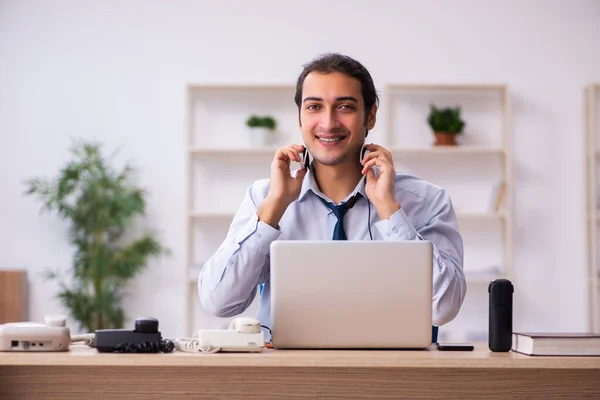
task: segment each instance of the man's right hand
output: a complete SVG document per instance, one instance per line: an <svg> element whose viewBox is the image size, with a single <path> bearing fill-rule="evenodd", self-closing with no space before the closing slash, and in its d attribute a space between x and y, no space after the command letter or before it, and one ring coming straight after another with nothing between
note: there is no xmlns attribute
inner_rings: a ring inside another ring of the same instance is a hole
<svg viewBox="0 0 600 400"><path fill-rule="evenodd" d="M303 179L307 171L303 168L297 171L296 177L291 176L291 161L301 162L300 152L304 151L304 146L294 144L278 149L271 164L270 175L270 185L268 195L261 204L258 210L257 214L260 220L277 229L280 220L288 206L298 198L301 190Z"/></svg>

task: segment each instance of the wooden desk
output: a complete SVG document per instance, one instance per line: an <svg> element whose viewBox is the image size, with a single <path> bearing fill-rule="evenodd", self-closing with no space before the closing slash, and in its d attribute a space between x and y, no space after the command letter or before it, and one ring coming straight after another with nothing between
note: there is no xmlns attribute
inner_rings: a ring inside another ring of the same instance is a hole
<svg viewBox="0 0 600 400"><path fill-rule="evenodd" d="M328 399L469 398L485 399L494 398L600 398L600 358L538 358L512 353L490 353L483 344L473 352L405 351L329 351L269 350L254 354L219 353L215 354L194 354L175 352L168 354L100 354L93 349L74 347L67 353L0 353L0 399L77 399L245 399L303 399L324 398Z"/></svg>

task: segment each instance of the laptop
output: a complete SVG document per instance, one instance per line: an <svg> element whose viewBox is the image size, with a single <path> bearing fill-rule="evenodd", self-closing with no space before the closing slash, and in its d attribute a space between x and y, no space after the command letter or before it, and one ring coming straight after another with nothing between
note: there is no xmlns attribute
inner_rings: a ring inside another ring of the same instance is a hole
<svg viewBox="0 0 600 400"><path fill-rule="evenodd" d="M282 241L271 243L270 264L272 344L274 348L287 349L423 349L430 346L432 337L432 281L433 247L429 241Z"/></svg>

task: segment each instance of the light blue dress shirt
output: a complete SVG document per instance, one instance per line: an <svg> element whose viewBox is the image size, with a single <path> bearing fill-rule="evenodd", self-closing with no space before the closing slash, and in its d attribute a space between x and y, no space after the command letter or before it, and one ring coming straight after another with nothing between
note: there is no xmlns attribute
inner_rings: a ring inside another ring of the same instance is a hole
<svg viewBox="0 0 600 400"><path fill-rule="evenodd" d="M262 325L270 327L270 305L269 258L270 244L276 240L331 240L337 218L317 196L334 203L318 189L314 176L309 169L303 180L299 198L288 207L279 223L278 230L257 219L257 209L268 194L269 179L259 180L250 186L230 226L227 236L217 251L204 265L198 278L198 291L203 308L219 317L232 317L245 311L253 301L260 286L264 285L261 293L257 317ZM463 270L463 241L458 229L457 220L450 197L444 189L413 176L401 174L397 170L395 182L395 198L402 207L387 220L380 220L373 205L368 202L363 178L343 203L358 193L362 194L345 216L344 223L348 240L370 240L369 224L373 240L429 240L434 246L432 314L432 325L440 326L454 319L460 309L466 293L466 282Z"/></svg>

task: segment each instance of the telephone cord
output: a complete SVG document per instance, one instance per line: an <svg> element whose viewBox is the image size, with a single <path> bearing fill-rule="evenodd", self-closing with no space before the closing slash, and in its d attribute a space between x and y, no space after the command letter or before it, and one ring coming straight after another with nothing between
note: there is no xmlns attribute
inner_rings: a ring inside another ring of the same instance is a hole
<svg viewBox="0 0 600 400"><path fill-rule="evenodd" d="M71 336L71 344L82 344L86 345L90 347L95 347L95 334L93 333L88 333L90 334L85 334L75 335Z"/></svg>
<svg viewBox="0 0 600 400"><path fill-rule="evenodd" d="M191 338L178 338L173 341L169 340L163 340L164 343L161 343L161 347L164 352L170 352L174 349L178 351L192 353L215 353L221 351L221 348L213 346L206 342L201 343L196 336ZM95 333L90 333L71 336L71 344L82 344L94 348L95 346ZM117 352L145 352L151 347L150 345L134 346L130 344L120 344L116 349Z"/></svg>
<svg viewBox="0 0 600 400"><path fill-rule="evenodd" d="M158 353L160 352L165 353L169 353L173 351L175 347L174 343L170 340L166 339L162 339L160 343L154 342L130 343L122 343L118 345L114 348L114 352L121 353Z"/></svg>
<svg viewBox="0 0 600 400"><path fill-rule="evenodd" d="M190 338L177 338L174 342L175 348L179 351L190 353L199 353L197 352L206 353L215 353L221 351L221 348L217 347L213 347L210 343L206 342L200 342L197 336Z"/></svg>

